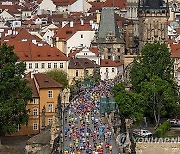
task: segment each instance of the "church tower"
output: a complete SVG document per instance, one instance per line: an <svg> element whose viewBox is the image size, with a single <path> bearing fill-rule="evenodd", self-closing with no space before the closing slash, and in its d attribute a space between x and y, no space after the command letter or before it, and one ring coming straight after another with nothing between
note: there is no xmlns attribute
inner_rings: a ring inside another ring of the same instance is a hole
<svg viewBox="0 0 180 154"><path fill-rule="evenodd" d="M146 43L153 43L154 41L158 41L161 43L167 43L168 41L168 27L169 9L168 0L166 0L166 2L163 1L165 0L139 0L138 9L139 30L139 48L140 52Z"/></svg>

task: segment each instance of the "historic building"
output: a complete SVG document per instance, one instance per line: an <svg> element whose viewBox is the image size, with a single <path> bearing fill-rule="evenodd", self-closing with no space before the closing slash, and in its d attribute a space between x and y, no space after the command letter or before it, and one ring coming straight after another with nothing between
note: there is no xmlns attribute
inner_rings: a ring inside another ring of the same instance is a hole
<svg viewBox="0 0 180 154"><path fill-rule="evenodd" d="M124 39L122 33L118 27L117 24L114 11L114 8L110 7L106 7L102 8L101 18L100 21L99 30L94 41L92 43L93 45L97 45L101 55L106 59L118 60L122 60L125 50L125 44Z"/></svg>
<svg viewBox="0 0 180 154"><path fill-rule="evenodd" d="M139 50L141 50L146 43L153 43L154 41L158 41L162 43L167 43L168 41L168 25L169 11L169 7L168 3L163 1L164 0L139 0L138 9L139 27Z"/></svg>

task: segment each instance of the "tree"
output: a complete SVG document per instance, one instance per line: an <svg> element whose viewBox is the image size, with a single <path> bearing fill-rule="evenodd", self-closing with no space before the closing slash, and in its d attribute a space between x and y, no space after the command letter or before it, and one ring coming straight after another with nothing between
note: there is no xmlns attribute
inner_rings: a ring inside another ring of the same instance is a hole
<svg viewBox="0 0 180 154"><path fill-rule="evenodd" d="M130 145L131 151L131 153L135 153L135 143L133 137L132 139L132 134L127 131L129 130L126 130L126 119L136 119L134 120L139 121L142 119L144 111L144 103L143 98L141 95L141 94L134 93L125 89L125 85L122 83L117 83L119 84L115 84L112 91L118 108L118 114L120 115L121 123L120 130L122 134L126 134L127 137L129 134L130 138L131 146ZM126 149L122 148L121 151L123 151Z"/></svg>
<svg viewBox="0 0 180 154"><path fill-rule="evenodd" d="M159 126L160 120L161 117L166 115L176 113L175 110L177 107L177 103L176 105L177 99L177 92L176 90L168 81L164 80L157 76L153 76L150 80L151 81L145 81L141 83L141 93L144 97L145 100L147 104L146 104L149 109L150 113L154 116L154 119L156 124L155 128L157 128Z"/></svg>
<svg viewBox="0 0 180 154"><path fill-rule="evenodd" d="M25 79L21 79L24 74L26 68L24 63L22 62L18 62L18 58L16 54L13 52L13 48L12 46L8 46L4 44L0 46L0 99L0 136L2 136L8 133L9 134L16 131L19 125L27 123L28 119L28 111L26 108L28 101L32 99L32 90L27 86L27 82Z"/></svg>
<svg viewBox="0 0 180 154"><path fill-rule="evenodd" d="M138 94L141 94L144 98L145 101L146 99L146 104L148 116L154 115L154 119L156 123L156 127L155 128L159 125L159 122L162 116L166 116L172 114L175 110L177 106L176 103L178 97L177 89L173 76L173 59L170 58L170 52L165 44L161 44L158 42L156 42L152 44L147 44L142 50L140 55L138 55L136 59L133 62L132 67L130 73L130 78L132 86L132 90Z"/></svg>
<svg viewBox="0 0 180 154"><path fill-rule="evenodd" d="M141 88L140 87L140 83L145 80L150 81L150 80L153 76L157 76L164 80L165 80L171 83L172 84L174 84L173 75L173 63L174 63L173 59L170 58L170 52L166 45L165 44L161 44L158 42L156 42L152 44L147 44L142 50L140 55L136 56L138 57L134 59L130 73L130 78L132 86L132 89L136 92L140 92Z"/></svg>
<svg viewBox="0 0 180 154"><path fill-rule="evenodd" d="M139 120L143 117L144 107L143 109L144 104L143 97L142 98L141 94L137 94L126 90L125 87L126 86L122 83L117 83L119 84L115 84L112 91L115 99L116 104L117 102L118 112L119 113L121 120L121 131L122 133L126 132L126 124L125 119L134 119Z"/></svg>
<svg viewBox="0 0 180 154"><path fill-rule="evenodd" d="M52 69L54 70L51 70L45 73L47 74L47 75L64 86L62 87L65 88L69 85L68 84L67 73L65 71L57 69Z"/></svg>

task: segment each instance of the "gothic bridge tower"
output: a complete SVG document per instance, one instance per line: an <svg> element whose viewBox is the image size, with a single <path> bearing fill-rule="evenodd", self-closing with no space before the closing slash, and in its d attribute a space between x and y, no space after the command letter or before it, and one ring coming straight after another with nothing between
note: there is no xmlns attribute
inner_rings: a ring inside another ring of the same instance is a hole
<svg viewBox="0 0 180 154"><path fill-rule="evenodd" d="M168 27L169 9L168 0L139 0L138 7L138 11L139 29L139 48L140 52L146 43L153 43L154 41L158 41L161 43L167 43L168 41Z"/></svg>

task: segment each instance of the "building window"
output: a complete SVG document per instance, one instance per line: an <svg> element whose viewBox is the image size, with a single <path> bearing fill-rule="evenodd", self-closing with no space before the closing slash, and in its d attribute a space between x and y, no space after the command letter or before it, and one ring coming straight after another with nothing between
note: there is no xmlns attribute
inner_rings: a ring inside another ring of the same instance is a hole
<svg viewBox="0 0 180 154"><path fill-rule="evenodd" d="M108 68L106 68L106 72L108 72Z"/></svg>
<svg viewBox="0 0 180 154"><path fill-rule="evenodd" d="M81 34L81 38L83 38L83 34Z"/></svg>
<svg viewBox="0 0 180 154"><path fill-rule="evenodd" d="M108 56L108 59L111 59L111 56Z"/></svg>
<svg viewBox="0 0 180 154"><path fill-rule="evenodd" d="M48 93L48 98L53 98L53 94L52 90L49 90Z"/></svg>
<svg viewBox="0 0 180 154"><path fill-rule="evenodd" d="M108 52L110 53L111 52L111 48L108 48Z"/></svg>
<svg viewBox="0 0 180 154"><path fill-rule="evenodd" d="M114 72L114 68L112 68L112 72Z"/></svg>
<svg viewBox="0 0 180 154"><path fill-rule="evenodd" d="M53 112L53 105L54 104L50 103L48 105L48 112Z"/></svg>
<svg viewBox="0 0 180 154"><path fill-rule="evenodd" d="M57 68L57 63L54 63L54 68Z"/></svg>
<svg viewBox="0 0 180 154"><path fill-rule="evenodd" d="M120 52L120 48L117 49L118 53Z"/></svg>
<svg viewBox="0 0 180 154"><path fill-rule="evenodd" d="M52 123L52 118L48 118L48 125L51 125Z"/></svg>
<svg viewBox="0 0 180 154"><path fill-rule="evenodd" d="M41 63L41 68L45 68L45 63Z"/></svg>
<svg viewBox="0 0 180 154"><path fill-rule="evenodd" d="M39 109L35 108L33 110L33 116L37 116L38 114L38 110Z"/></svg>
<svg viewBox="0 0 180 154"><path fill-rule="evenodd" d="M118 55L118 59L121 59L120 55L119 57Z"/></svg>
<svg viewBox="0 0 180 154"><path fill-rule="evenodd" d="M35 68L38 68L38 63L35 63Z"/></svg>
<svg viewBox="0 0 180 154"><path fill-rule="evenodd" d="M78 76L78 70L76 70L76 76Z"/></svg>
<svg viewBox="0 0 180 154"><path fill-rule="evenodd" d="M63 63L60 63L60 68L63 68Z"/></svg>
<svg viewBox="0 0 180 154"><path fill-rule="evenodd" d="M29 63L29 69L32 69L32 63Z"/></svg>
<svg viewBox="0 0 180 154"><path fill-rule="evenodd" d="M85 70L85 75L89 75L89 71L87 70Z"/></svg>
<svg viewBox="0 0 180 154"><path fill-rule="evenodd" d="M35 123L33 125L33 130L38 130L38 125L39 124Z"/></svg>
<svg viewBox="0 0 180 154"><path fill-rule="evenodd" d="M51 63L48 63L48 68L51 68Z"/></svg>
<svg viewBox="0 0 180 154"><path fill-rule="evenodd" d="M38 104L38 99L33 99L33 104Z"/></svg>

